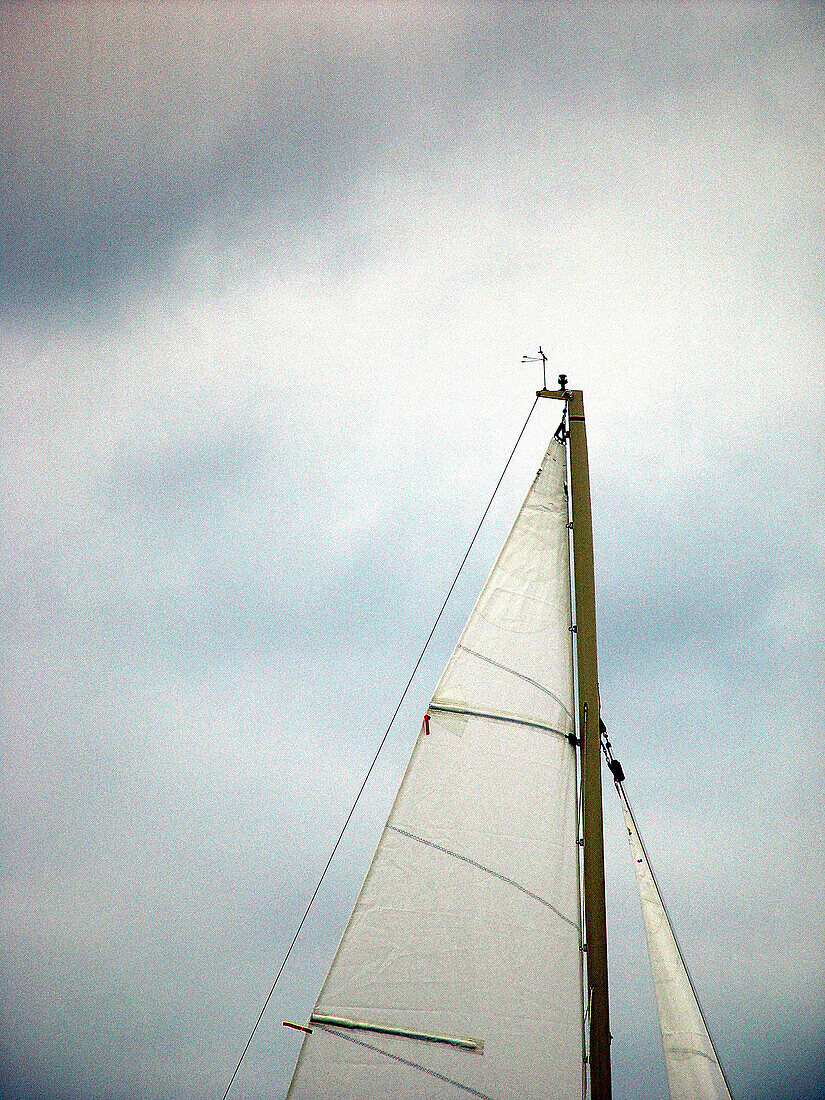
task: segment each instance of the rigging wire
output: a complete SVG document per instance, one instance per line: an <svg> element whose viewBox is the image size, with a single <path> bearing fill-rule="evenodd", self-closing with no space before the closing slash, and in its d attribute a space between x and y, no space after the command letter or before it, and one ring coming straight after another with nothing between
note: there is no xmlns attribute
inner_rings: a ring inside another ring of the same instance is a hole
<svg viewBox="0 0 825 1100"><path fill-rule="evenodd" d="M283 959L222 1097L226 1099L296 942L372 772L441 618L488 513L534 411L539 399L537 394L535 398L486 506L423 646L353 802Z"/></svg>

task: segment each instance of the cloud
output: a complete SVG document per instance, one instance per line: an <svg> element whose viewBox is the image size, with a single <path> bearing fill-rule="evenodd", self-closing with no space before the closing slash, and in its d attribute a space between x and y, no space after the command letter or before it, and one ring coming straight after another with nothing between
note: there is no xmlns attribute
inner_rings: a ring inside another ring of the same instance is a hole
<svg viewBox="0 0 825 1100"><path fill-rule="evenodd" d="M340 51L342 30L335 16L301 21L265 8L211 11L192 6L142 8L95 5L34 10L26 6L7 6L2 17L6 57L4 146L3 263L6 296L12 305L96 299L125 277L148 279L166 267L188 235L208 219L219 234L248 232L261 210L276 205L281 219L291 224L322 218L379 135L379 120L370 100L346 94L359 81L379 80L385 62L366 36L357 52Z"/></svg>
<svg viewBox="0 0 825 1100"><path fill-rule="evenodd" d="M814 861L823 781L815 732L819 716L822 515L811 492L822 476L822 398L821 29L816 7L528 8L373 9L286 17L282 9L157 7L3 7L4 199L3 461L4 991L6 1080L42 1094L210 1096L231 1070L351 799L539 382L516 366L539 342L586 393L596 527L603 707L649 844L739 1092L781 1096L818 1043L816 956L825 898ZM558 410L540 409L378 773L238 1085L269 1096L287 1081L296 1048L278 1020L307 1015L360 879L434 680L554 426ZM615 930L617 1094L632 1094L658 1054L657 1024L640 1004L649 993L621 827L608 807Z"/></svg>
<svg viewBox="0 0 825 1100"><path fill-rule="evenodd" d="M3 10L4 82L2 257L5 308L18 312L106 302L116 287L156 279L206 225L216 242L253 236L264 226L276 255L288 250L295 237L345 217L351 189L377 171L437 172L455 144L488 127L490 150L518 139L517 158L566 139L571 123L593 128L599 118L621 129L628 116L645 122L656 140L663 128L729 112L731 124L749 126L748 94L781 94L780 115L786 118L793 102L799 132L805 134L803 110L815 128L815 12L730 7L670 9L633 19L617 8L552 11L539 7L517 16L505 7L418 9L313 9L295 17L282 8L100 5L33 9L27 5L6 5ZM562 147L556 178L567 200L589 199L602 190L605 166L600 156L581 162ZM782 84L784 36L793 42L795 71L804 70L814 97L799 97ZM664 194L687 181L667 178L654 143L647 151L652 180ZM632 165L646 139L637 126L619 156ZM698 176L711 192L696 197L712 200L717 176Z"/></svg>

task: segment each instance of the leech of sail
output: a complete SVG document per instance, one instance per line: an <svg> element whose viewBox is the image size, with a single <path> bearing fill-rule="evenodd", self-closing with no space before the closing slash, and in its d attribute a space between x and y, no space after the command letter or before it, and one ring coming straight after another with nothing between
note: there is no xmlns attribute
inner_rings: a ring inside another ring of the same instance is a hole
<svg viewBox="0 0 825 1100"><path fill-rule="evenodd" d="M317 1013L312 1013L309 1022L355 1030L372 1032L454 1046L465 1050L483 1052L483 1041L478 1039L424 1032L360 1020Z"/></svg>
<svg viewBox="0 0 825 1100"><path fill-rule="evenodd" d="M485 711L476 710L457 706L431 703L427 710L447 713L511 723L541 730L545 732L553 733L567 740L567 735L558 729L549 725L514 715Z"/></svg>

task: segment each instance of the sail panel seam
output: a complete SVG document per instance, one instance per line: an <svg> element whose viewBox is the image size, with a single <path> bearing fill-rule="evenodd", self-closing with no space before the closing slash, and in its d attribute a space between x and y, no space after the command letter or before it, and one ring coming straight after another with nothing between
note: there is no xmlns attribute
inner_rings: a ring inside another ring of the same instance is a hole
<svg viewBox="0 0 825 1100"><path fill-rule="evenodd" d="M682 1043L672 1043L669 1048L672 1054L679 1055L693 1055L701 1057L715 1065L717 1064L716 1060L713 1056L708 1054L706 1051L696 1047L692 1047ZM672 1037L673 1033L663 1032L663 1040L667 1035Z"/></svg>
<svg viewBox="0 0 825 1100"><path fill-rule="evenodd" d="M471 717L475 717L515 724L555 734L568 741L568 735L556 728L542 723L512 715L473 709L431 702L427 710L454 714Z"/></svg>
<svg viewBox="0 0 825 1100"><path fill-rule="evenodd" d="M535 687L554 700L572 720L572 716L569 710L558 696L548 688L534 679L459 642L456 648L460 649L497 668L510 674Z"/></svg>
<svg viewBox="0 0 825 1100"><path fill-rule="evenodd" d="M486 1094L470 1086L457 1081L436 1070L424 1066L400 1055L385 1050L356 1037L342 1032L323 1024L317 1024L318 1029L375 1052L409 1067L423 1072L459 1089L467 1092L483 1100L494 1100Z"/></svg>
<svg viewBox="0 0 825 1100"><path fill-rule="evenodd" d="M502 874L467 856L463 855L393 824L388 824L387 828L410 839L441 852L470 865L513 887L549 909L578 932L578 925L567 917L548 901L516 881Z"/></svg>

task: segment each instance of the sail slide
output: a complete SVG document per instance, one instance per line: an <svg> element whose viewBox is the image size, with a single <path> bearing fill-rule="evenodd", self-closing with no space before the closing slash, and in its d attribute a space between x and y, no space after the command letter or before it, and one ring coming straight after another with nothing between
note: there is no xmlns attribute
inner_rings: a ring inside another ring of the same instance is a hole
<svg viewBox="0 0 825 1100"><path fill-rule="evenodd" d="M288 1094L289 1100L360 1100L368 1096L414 1100L458 1100L462 1097L581 1100L583 1047L576 757L573 735L573 689L565 447L553 441L434 694L382 837L314 1010Z"/></svg>
<svg viewBox="0 0 825 1100"><path fill-rule="evenodd" d="M663 1042L667 1077L671 1100L732 1100L727 1083L680 951L622 783L618 781L617 786L621 800L639 887L642 912Z"/></svg>

